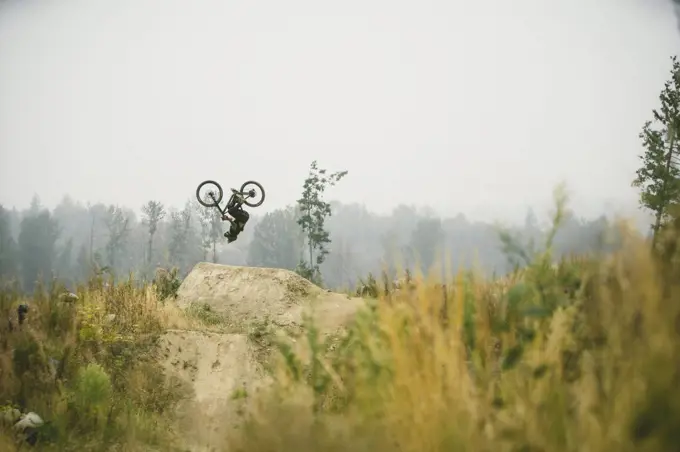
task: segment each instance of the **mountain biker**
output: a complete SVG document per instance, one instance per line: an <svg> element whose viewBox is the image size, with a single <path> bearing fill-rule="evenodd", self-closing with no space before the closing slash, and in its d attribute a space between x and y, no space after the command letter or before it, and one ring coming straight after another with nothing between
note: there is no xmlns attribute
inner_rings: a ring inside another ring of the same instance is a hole
<svg viewBox="0 0 680 452"><path fill-rule="evenodd" d="M229 231L225 232L224 235L230 243L236 240L240 232L242 232L249 218L249 213L242 208L244 200L242 196L236 190L232 190L232 195L227 204L226 208L227 214L222 215L222 221L229 221L231 224Z"/></svg>

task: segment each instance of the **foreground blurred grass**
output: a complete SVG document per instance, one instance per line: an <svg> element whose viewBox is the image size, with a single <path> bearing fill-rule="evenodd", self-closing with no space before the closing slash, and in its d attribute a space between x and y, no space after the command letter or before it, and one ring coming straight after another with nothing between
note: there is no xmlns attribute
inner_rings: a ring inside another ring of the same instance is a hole
<svg viewBox="0 0 680 452"><path fill-rule="evenodd" d="M40 430L39 450L170 450L177 441L172 428L172 411L184 393L178 383L168 380L154 356L154 345L165 328L186 326L184 316L170 304L159 303L156 294L158 288L151 286L140 288L131 281L114 285L95 277L88 286L77 289L78 300L63 298L65 291L57 285L46 291L40 286L31 300L24 298L15 290L4 289L0 294L0 402L6 408L15 407L24 412L34 411L47 422ZM20 443L15 442L10 425L3 425L0 434L0 450L13 451ZM19 327L15 308L21 304L29 304L27 320ZM6 321L13 318L12 327Z"/></svg>
<svg viewBox="0 0 680 452"><path fill-rule="evenodd" d="M607 256L571 258L554 265L549 250L535 255L529 266L511 277L486 282L472 274L459 274L443 285L416 277L410 288L380 294L343 338L323 338L310 324L306 335L282 344L275 387L264 397L253 401L254 407L240 436L226 439L224 444L241 451L452 451L526 452L551 451L680 451L680 255L676 233L667 233L661 252L653 256L647 243L634 231L621 227L621 250Z"/></svg>

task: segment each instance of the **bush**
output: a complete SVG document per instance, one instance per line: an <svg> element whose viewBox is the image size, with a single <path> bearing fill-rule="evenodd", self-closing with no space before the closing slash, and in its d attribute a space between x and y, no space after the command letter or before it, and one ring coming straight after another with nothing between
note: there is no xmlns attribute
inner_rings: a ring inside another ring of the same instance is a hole
<svg viewBox="0 0 680 452"><path fill-rule="evenodd" d="M157 269L154 280L154 284L156 288L156 294L160 300L164 300L167 298L176 298L178 290L182 282L178 275L179 273L179 269L175 267L169 271L162 268Z"/></svg>
<svg viewBox="0 0 680 452"><path fill-rule="evenodd" d="M104 422L106 414L110 408L112 401L112 386L111 379L102 366L98 364L90 364L79 370L74 387L71 394L73 409L77 412L80 425L90 428L96 428Z"/></svg>
<svg viewBox="0 0 680 452"><path fill-rule="evenodd" d="M168 312L172 308L159 303L154 287L140 287L132 279L116 284L98 277L78 289L78 299L63 297L63 288L56 283L47 290L40 285L31 299L26 299L17 291L0 291L0 310L11 315L19 304L29 304L28 317L20 329L15 327L10 332L8 324L0 325L2 340L0 347L0 400L15 404L24 412L35 411L47 422L39 431L38 444L44 450L83 450L115 448L168 449L177 440L171 427L176 405L185 394L165 380L164 371L154 357L155 343L171 319L178 319L181 315ZM0 432L0 444L13 444L13 432L9 429Z"/></svg>

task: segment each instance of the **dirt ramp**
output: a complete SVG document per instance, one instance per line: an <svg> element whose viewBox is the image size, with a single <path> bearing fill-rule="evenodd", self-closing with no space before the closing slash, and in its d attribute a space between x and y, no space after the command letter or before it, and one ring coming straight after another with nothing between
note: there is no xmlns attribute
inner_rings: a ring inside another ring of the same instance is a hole
<svg viewBox="0 0 680 452"><path fill-rule="evenodd" d="M221 446L232 428L236 428L244 410L248 409L252 394L269 385L270 380L263 368L271 350L268 342L251 333L253 324L267 320L277 326L266 334L295 331L300 333L306 313L314 316L316 325L325 335L340 331L350 323L356 312L365 302L361 299L326 291L292 272L280 269L229 266L206 263L198 263L179 287L177 299L179 306L185 308L195 303L208 305L212 311L222 314L230 327L223 331L244 334L230 334L202 331L169 331L163 336L160 346L162 361L169 375L182 380L190 392L179 412L187 448L192 451L222 450Z"/></svg>
<svg viewBox="0 0 680 452"><path fill-rule="evenodd" d="M163 355L162 362L168 375L180 379L192 393L181 405L178 411L186 445L192 451L210 450L210 446L214 446L224 442L230 428L236 424L244 409L248 398L259 390L267 381L262 365L255 360L256 354L246 336L237 334L222 334L199 331L170 330L160 339L160 350Z"/></svg>
<svg viewBox="0 0 680 452"><path fill-rule="evenodd" d="M193 303L208 304L212 310L226 315L237 322L263 321L267 318L277 325L286 326L301 324L304 312L312 307L323 326L331 328L345 324L364 301L324 290L291 271L280 269L220 265L210 263L198 263L185 279L179 289L177 300L180 307L186 307Z"/></svg>

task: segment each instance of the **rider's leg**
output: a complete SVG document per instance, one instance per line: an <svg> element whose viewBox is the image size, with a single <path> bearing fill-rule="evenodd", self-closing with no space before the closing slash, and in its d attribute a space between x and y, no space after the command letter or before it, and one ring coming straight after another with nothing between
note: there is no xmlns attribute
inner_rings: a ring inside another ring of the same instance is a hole
<svg viewBox="0 0 680 452"><path fill-rule="evenodd" d="M224 237L227 238L228 243L231 243L237 239L237 234L232 234L231 230L224 233Z"/></svg>
<svg viewBox="0 0 680 452"><path fill-rule="evenodd" d="M238 236L239 232L239 229L235 222L231 222L231 225L228 231L224 233L224 238L225 236L228 240L228 244L236 240Z"/></svg>
<svg viewBox="0 0 680 452"><path fill-rule="evenodd" d="M231 225L230 230L223 235L228 239L229 244L230 243L236 240L239 234L243 229L249 218L249 214L243 210L239 208L235 208L228 211L229 215L233 216L233 221L230 221Z"/></svg>
<svg viewBox="0 0 680 452"><path fill-rule="evenodd" d="M249 213L242 209L233 209L228 212L235 220L232 224L233 225L235 224L239 232L243 230L245 225L249 219Z"/></svg>
<svg viewBox="0 0 680 452"><path fill-rule="evenodd" d="M239 213L240 217L237 221L239 222L240 230L243 231L247 222L249 221L249 213L242 209Z"/></svg>

